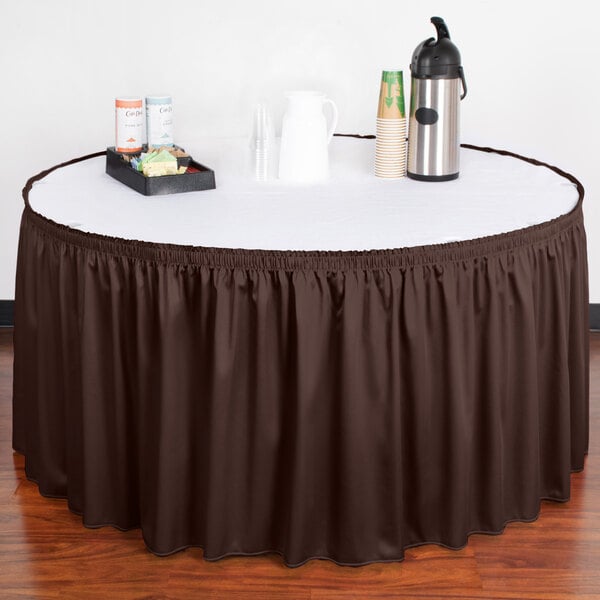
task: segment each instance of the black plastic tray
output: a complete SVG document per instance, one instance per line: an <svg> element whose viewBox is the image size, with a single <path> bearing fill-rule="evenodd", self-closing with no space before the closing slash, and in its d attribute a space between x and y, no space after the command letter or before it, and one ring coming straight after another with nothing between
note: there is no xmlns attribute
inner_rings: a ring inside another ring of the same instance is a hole
<svg viewBox="0 0 600 600"><path fill-rule="evenodd" d="M124 160L121 153L116 152L114 147L108 147L106 154L106 173L131 188L144 195L162 195L212 189L216 188L214 171L192 159L184 159L190 167L197 168L197 172L178 175L170 175L151 177L147 177L132 168L128 162Z"/></svg>

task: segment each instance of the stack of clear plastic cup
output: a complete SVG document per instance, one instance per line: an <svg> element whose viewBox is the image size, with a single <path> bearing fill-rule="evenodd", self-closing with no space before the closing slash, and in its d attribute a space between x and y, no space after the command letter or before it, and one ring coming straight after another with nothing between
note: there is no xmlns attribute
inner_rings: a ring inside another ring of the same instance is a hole
<svg viewBox="0 0 600 600"><path fill-rule="evenodd" d="M258 181L265 181L271 178L273 172L274 148L274 137L272 123L268 106L265 102L259 102L254 109L253 126L253 131L250 144L252 156L253 172L254 178Z"/></svg>

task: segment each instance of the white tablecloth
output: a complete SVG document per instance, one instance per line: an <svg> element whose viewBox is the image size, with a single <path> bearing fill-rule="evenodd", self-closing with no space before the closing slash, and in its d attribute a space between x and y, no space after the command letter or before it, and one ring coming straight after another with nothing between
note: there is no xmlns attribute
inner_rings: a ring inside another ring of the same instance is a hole
<svg viewBox="0 0 600 600"><path fill-rule="evenodd" d="M217 190L150 197L141 195L105 174L105 157L93 159L58 170L34 185L30 195L31 208L52 220L83 231L145 241L212 247L281 250L365 250L407 247L466 240L515 230L546 221L570 211L577 203L578 195L575 186L547 168L535 166L515 158L462 149L459 180L441 183L419 182L408 179L382 180L373 176L374 140L335 137L330 145L331 179L326 184L299 186L278 181L258 182L252 180L247 140L236 139L208 139L184 145L195 159L216 170Z"/></svg>

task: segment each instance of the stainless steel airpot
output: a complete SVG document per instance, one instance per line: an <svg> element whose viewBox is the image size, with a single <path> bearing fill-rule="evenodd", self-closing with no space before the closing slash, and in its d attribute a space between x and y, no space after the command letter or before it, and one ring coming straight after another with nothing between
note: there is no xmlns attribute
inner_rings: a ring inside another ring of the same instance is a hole
<svg viewBox="0 0 600 600"><path fill-rule="evenodd" d="M447 26L441 17L432 17L431 22L437 29L437 39L430 38L422 42L414 51L410 67L411 71L411 98L410 109L407 175L414 179L426 181L445 181L456 179L459 174L459 151L460 101L465 97L467 90L459 51L452 41Z"/></svg>

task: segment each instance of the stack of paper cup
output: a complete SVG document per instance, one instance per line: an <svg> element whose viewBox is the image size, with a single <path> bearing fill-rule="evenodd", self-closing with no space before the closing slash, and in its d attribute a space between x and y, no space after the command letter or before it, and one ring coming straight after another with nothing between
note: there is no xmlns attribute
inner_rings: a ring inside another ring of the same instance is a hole
<svg viewBox="0 0 600 600"><path fill-rule="evenodd" d="M377 117L375 163L375 175L384 178L399 178L405 176L406 172L407 152L406 144L407 134L407 121L405 111L403 80L403 71L383 71Z"/></svg>

